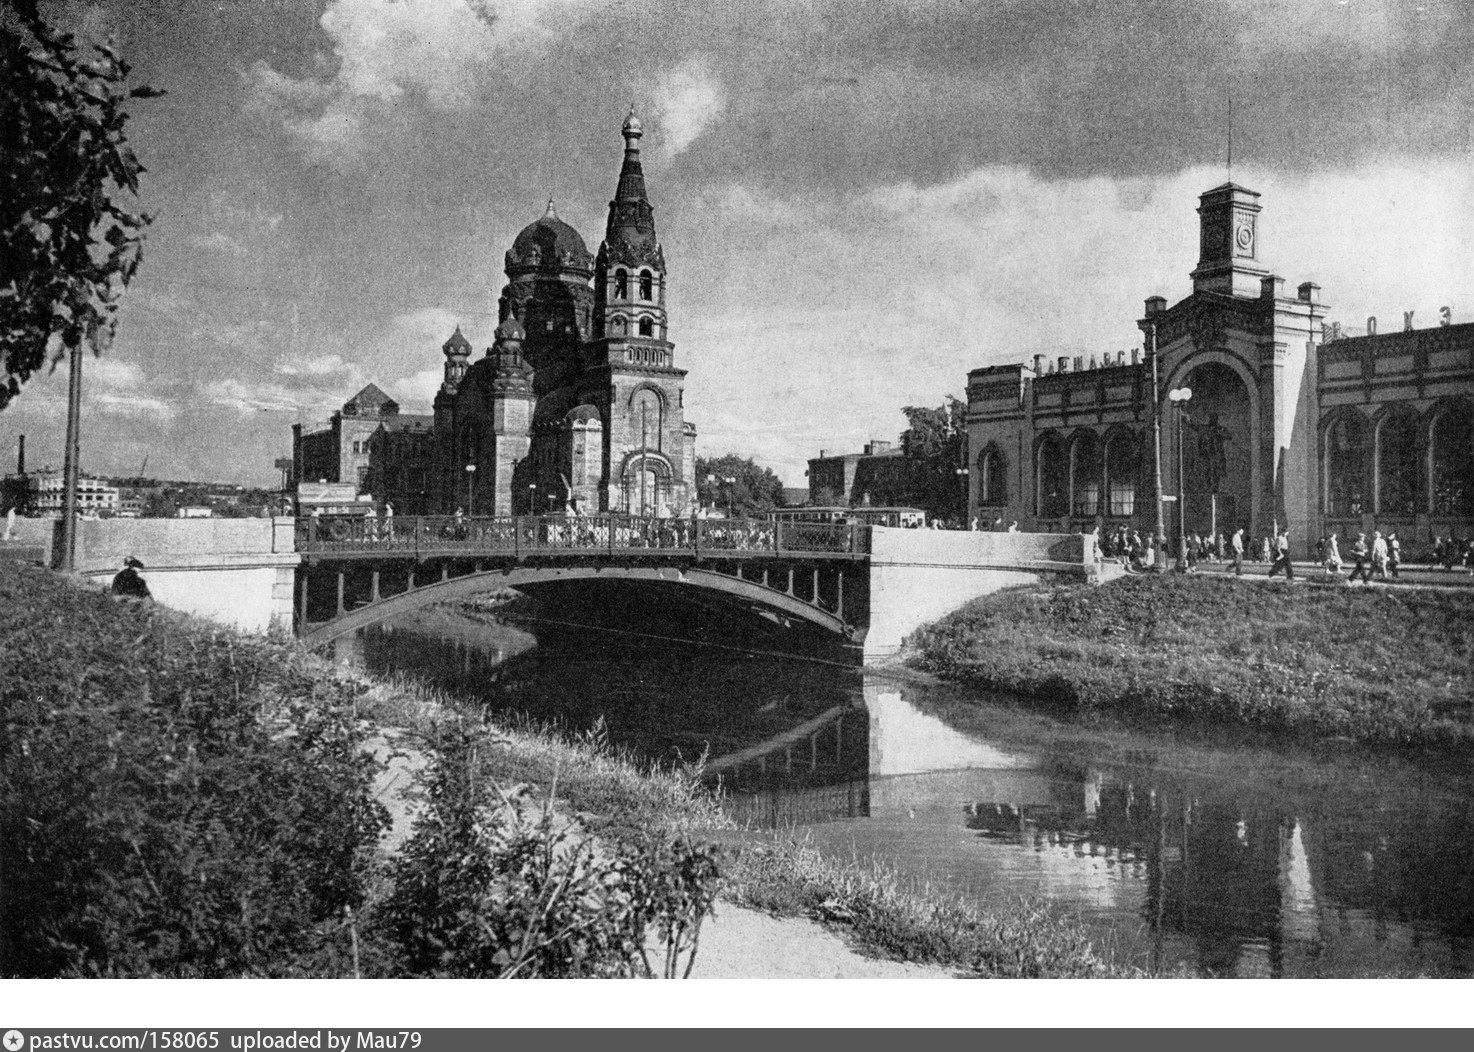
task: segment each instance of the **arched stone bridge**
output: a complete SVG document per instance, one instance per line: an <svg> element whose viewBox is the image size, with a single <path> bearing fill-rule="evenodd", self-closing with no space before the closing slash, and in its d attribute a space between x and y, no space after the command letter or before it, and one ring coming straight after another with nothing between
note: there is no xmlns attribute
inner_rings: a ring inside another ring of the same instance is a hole
<svg viewBox="0 0 1474 1052"><path fill-rule="evenodd" d="M310 647L419 607L501 588L580 580L630 580L706 590L780 623L806 622L851 641L862 642L868 622L868 529L860 526L718 520L647 519L618 516L481 518L403 516L383 519L338 518L298 520L296 546L303 559L297 580L296 623L298 634Z"/></svg>
<svg viewBox="0 0 1474 1052"><path fill-rule="evenodd" d="M627 580L700 590L785 625L808 623L851 643L864 643L867 658L894 651L907 633L974 598L1008 586L1036 582L1042 575L1099 578L1092 548L1081 535L1007 534L743 520L652 519L624 517L403 517L297 519L295 547L303 561L297 573L294 619L298 635L311 647L417 607L502 588L581 580Z"/></svg>

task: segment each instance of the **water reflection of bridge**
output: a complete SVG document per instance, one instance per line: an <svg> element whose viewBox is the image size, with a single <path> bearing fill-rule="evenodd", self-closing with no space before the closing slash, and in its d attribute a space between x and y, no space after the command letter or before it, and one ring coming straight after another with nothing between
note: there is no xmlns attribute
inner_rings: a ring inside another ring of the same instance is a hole
<svg viewBox="0 0 1474 1052"><path fill-rule="evenodd" d="M1316 974L1470 973L1474 968L1474 874L1452 856L1474 844L1474 814L1447 810L1439 820L1362 807L1317 793L1298 797L1244 779L1155 767L1153 759L1094 761L1076 749L1055 750L1046 743L1023 751L961 735L906 703L903 687L869 681L865 689L870 741L864 767L827 786L801 786L787 769L787 783L748 787L743 814L757 822L810 824L818 843L876 855L927 880L1026 890L1102 918L1137 918L1146 941L1133 943L1153 963L1189 962L1203 974L1270 977ZM846 804L864 795L869 821L829 832L822 823L850 817Z"/></svg>

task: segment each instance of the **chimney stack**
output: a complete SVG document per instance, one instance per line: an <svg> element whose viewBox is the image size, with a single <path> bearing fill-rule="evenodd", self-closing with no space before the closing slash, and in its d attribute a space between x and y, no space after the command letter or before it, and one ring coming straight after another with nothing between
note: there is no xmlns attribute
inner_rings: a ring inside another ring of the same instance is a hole
<svg viewBox="0 0 1474 1052"><path fill-rule="evenodd" d="M25 462L25 435L21 434L18 438L17 474L24 475L26 471Z"/></svg>

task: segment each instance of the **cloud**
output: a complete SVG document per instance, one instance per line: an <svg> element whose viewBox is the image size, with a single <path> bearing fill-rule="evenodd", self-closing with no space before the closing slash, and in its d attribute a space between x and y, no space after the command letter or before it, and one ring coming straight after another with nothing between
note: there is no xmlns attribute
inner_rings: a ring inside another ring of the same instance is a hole
<svg viewBox="0 0 1474 1052"><path fill-rule="evenodd" d="M725 103L721 82L712 70L709 61L701 56L685 61L661 77L656 85L654 95L654 114L663 133L658 141L660 150L668 157L673 157L683 151L703 133L723 112Z"/></svg>
<svg viewBox="0 0 1474 1052"><path fill-rule="evenodd" d="M672 303L671 324L681 366L688 368L687 415L699 425L702 456L736 452L772 466L789 485L800 485L807 459L821 449L855 451L870 438L894 438L904 426L901 405L939 405L947 394L961 395L969 369L1047 355L1115 353L1141 344L1137 323L1146 297L1160 293L1174 303L1188 294L1197 254L1197 196L1223 180L1222 169L1192 168L1155 177L1046 179L1017 166L988 166L931 187L908 182L821 200L740 186L713 190L709 198L735 206L700 211L683 240L695 256L670 253L679 301ZM1474 215L1463 205L1474 193L1474 172L1463 163L1390 158L1385 163L1314 173L1235 168L1235 179L1262 193L1261 258L1292 287L1305 280L1320 284L1332 318L1360 328L1368 314L1380 314L1382 328L1401 324L1401 310L1415 310L1417 325L1435 325L1439 306L1451 304L1456 322L1474 319L1474 301L1459 297L1474 284ZM783 215L781 250L775 249L772 212ZM771 198L773 211L747 206Z"/></svg>
<svg viewBox="0 0 1474 1052"><path fill-rule="evenodd" d="M466 109L478 101L482 77L494 67L504 47L513 42L528 46L544 33L541 22L546 10L561 5L555 0L331 0L319 21L331 49L331 58L322 57L330 72L299 77L288 76L264 61L255 62L246 75L247 111L276 118L312 159L340 165L354 162L376 129L380 119L397 108L420 103L434 110Z"/></svg>

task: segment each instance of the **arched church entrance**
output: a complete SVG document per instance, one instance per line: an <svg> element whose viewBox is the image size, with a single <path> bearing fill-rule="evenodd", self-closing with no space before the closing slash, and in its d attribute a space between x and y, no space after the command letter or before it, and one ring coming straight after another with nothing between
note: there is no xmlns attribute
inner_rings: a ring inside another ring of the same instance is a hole
<svg viewBox="0 0 1474 1052"><path fill-rule="evenodd" d="M1190 370L1182 385L1192 391L1182 432L1185 485L1185 520L1188 533L1209 534L1215 530L1231 534L1235 528L1251 526L1252 448L1250 400L1248 390L1238 375L1225 364L1209 362Z"/></svg>

